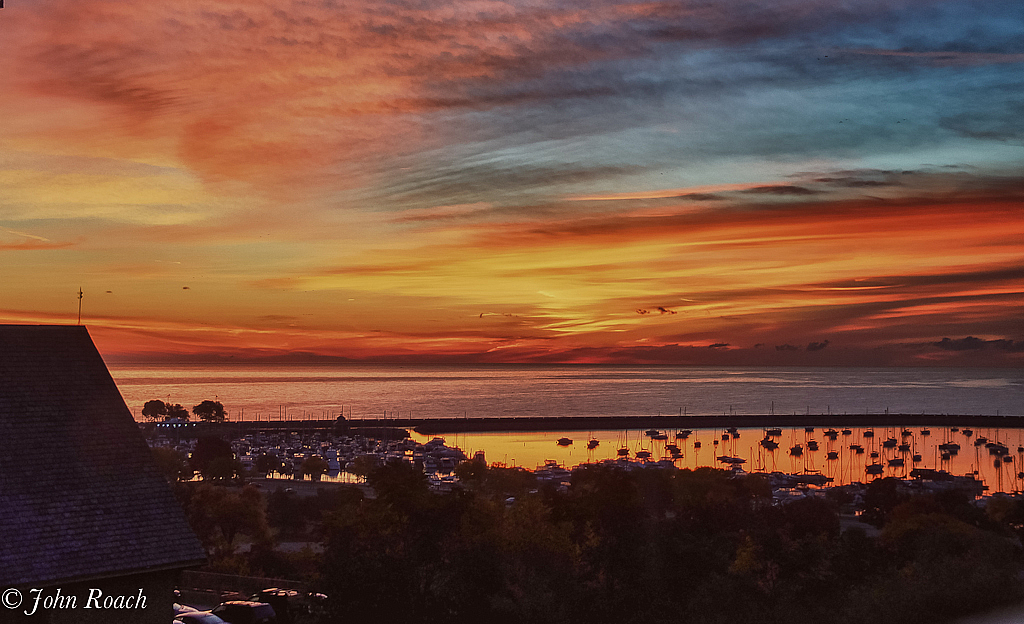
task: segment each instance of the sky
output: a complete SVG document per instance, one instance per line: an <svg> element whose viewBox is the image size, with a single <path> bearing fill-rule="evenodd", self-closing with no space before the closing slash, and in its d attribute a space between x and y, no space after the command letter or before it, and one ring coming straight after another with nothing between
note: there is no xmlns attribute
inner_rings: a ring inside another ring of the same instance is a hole
<svg viewBox="0 0 1024 624"><path fill-rule="evenodd" d="M79 311L105 358L116 361L313 361L868 366L1022 366L1024 359L1024 19L1018 0L735 0L629 1L205 0L7 0L0 26L0 323L77 323Z"/></svg>

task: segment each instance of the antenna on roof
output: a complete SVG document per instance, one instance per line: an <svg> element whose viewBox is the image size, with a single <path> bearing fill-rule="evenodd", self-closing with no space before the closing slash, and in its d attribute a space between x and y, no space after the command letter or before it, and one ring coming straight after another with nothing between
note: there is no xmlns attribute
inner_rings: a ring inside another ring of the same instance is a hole
<svg viewBox="0 0 1024 624"><path fill-rule="evenodd" d="M78 308L78 325L82 324L81 323L81 314L83 294L81 287L78 292L79 307Z"/></svg>

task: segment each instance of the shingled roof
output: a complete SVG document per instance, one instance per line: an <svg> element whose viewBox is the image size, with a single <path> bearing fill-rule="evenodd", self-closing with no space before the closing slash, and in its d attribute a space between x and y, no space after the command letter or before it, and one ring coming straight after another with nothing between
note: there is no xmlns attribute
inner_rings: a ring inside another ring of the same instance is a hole
<svg viewBox="0 0 1024 624"><path fill-rule="evenodd" d="M144 438L84 326L0 326L0 567L0 587L19 585L40 586L191 566L203 563L205 554L163 476L158 472Z"/></svg>

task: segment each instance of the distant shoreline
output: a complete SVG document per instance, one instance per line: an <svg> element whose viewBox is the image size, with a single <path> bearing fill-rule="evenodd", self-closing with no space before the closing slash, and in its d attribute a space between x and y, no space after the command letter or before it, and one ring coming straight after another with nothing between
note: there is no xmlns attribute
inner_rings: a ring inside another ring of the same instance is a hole
<svg viewBox="0 0 1024 624"><path fill-rule="evenodd" d="M1024 416L879 413L875 414L789 414L698 416L595 416L424 418L371 418L342 421L328 420L236 421L220 423L191 422L189 428L205 434L292 430L296 431L379 428L406 429L425 435L474 432L585 430L596 431L648 428L673 429L701 429L735 427L750 428L823 426L836 427L964 426L1024 429Z"/></svg>

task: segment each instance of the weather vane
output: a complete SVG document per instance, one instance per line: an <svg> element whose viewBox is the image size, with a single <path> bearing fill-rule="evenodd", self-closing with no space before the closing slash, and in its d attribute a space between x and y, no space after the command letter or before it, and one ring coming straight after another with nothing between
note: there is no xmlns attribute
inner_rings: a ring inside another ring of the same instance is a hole
<svg viewBox="0 0 1024 624"><path fill-rule="evenodd" d="M82 324L81 323L81 314L82 306L83 292L81 287L78 292L78 298L79 302L78 311L78 325Z"/></svg>

